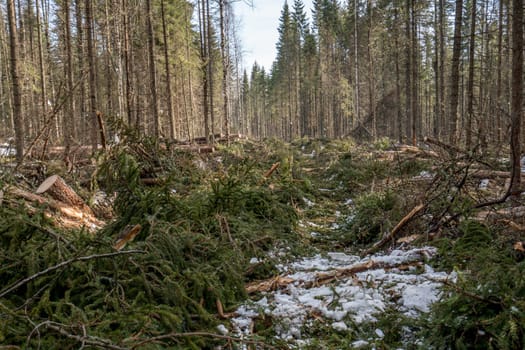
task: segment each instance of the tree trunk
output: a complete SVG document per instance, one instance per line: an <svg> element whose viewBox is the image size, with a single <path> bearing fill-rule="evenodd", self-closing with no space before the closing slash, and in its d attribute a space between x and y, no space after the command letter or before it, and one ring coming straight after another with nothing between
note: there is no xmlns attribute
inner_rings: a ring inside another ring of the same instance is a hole
<svg viewBox="0 0 525 350"><path fill-rule="evenodd" d="M10 57L11 65L10 64L13 103L13 109L12 113L14 122L15 134L16 159L20 163L22 162L24 155L24 139L25 135L24 126L24 122L22 110L22 106L19 71L18 52L18 43L16 23L16 18L14 0L7 0L7 13L9 29Z"/></svg>
<svg viewBox="0 0 525 350"><path fill-rule="evenodd" d="M95 58L93 38L93 29L92 2L89 0L85 0L86 26L87 49L89 77L89 83L90 117L91 130L90 131L92 151L94 154L98 147L98 130L97 107L96 82L96 77Z"/></svg>
<svg viewBox="0 0 525 350"><path fill-rule="evenodd" d="M219 0L220 23L221 43L222 72L222 84L223 106L224 130L227 139L229 139L230 129L230 122L229 99L229 94L228 90L229 84L229 67L230 69L229 58L226 30L225 15L225 0Z"/></svg>
<svg viewBox="0 0 525 350"><path fill-rule="evenodd" d="M458 103L459 81L459 68L462 38L461 30L462 26L462 22L463 0L456 0L455 24L453 46L453 52L451 68L451 78L450 83L451 87L450 96L449 125L449 131L450 143L454 145L458 142L457 128L457 123L458 119L457 115Z"/></svg>
<svg viewBox="0 0 525 350"><path fill-rule="evenodd" d="M149 61L150 91L151 95L150 100L153 119L153 125L154 127L153 132L154 136L158 139L160 136L160 120L158 103L157 88L156 71L155 56L154 52L155 50L154 33L152 19L152 15L151 0L146 0L146 15L147 29Z"/></svg>
<svg viewBox="0 0 525 350"><path fill-rule="evenodd" d="M512 32L512 79L511 114L511 141L510 139L511 152L512 170L511 181L508 193L513 197L519 198L521 193L521 166L520 162L521 156L521 143L520 139L521 133L522 106L523 96L523 17L523 0L513 0Z"/></svg>
<svg viewBox="0 0 525 350"><path fill-rule="evenodd" d="M473 117L474 85L474 64L475 42L476 13L476 0L471 0L471 15L470 13L471 21L470 32L469 55L469 70L468 75L467 98L467 114L466 137L466 146L467 150L470 150L472 145L472 124L474 116Z"/></svg>
<svg viewBox="0 0 525 350"><path fill-rule="evenodd" d="M175 121L175 117L172 92L170 63L168 49L168 36L166 23L165 12L164 0L161 0L161 13L163 34L164 48L165 69L166 77L167 100L168 106L168 114L170 129L170 137L172 140L176 138Z"/></svg>

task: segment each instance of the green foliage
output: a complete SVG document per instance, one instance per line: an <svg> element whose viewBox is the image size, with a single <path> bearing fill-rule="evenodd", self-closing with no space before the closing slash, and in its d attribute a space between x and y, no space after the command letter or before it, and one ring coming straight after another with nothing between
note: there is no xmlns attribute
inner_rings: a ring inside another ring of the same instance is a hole
<svg viewBox="0 0 525 350"><path fill-rule="evenodd" d="M355 207L352 218L344 229L347 232L344 238L347 243L358 244L368 244L373 242L382 237L382 234L389 231L393 227L400 217L401 202L399 197L391 191L381 193L372 193L361 196L355 200Z"/></svg>
<svg viewBox="0 0 525 350"><path fill-rule="evenodd" d="M303 193L303 182L294 177L293 160L285 170L279 169L267 180L263 176L272 163L292 154L281 150L263 157L267 146L246 145L249 151L238 147L222 149L213 159L202 159L148 139L139 141L133 133L124 132L122 142L100 157L100 165L95 177L97 187L109 193L115 193L115 219L95 235L56 229L41 213L29 215L23 206L0 206L0 279L3 286L11 286L25 277L32 276L52 266L72 258L91 255L96 256L110 252L118 234L128 225L141 224L141 233L124 249L137 249L140 253L71 262L65 266L36 277L0 298L0 338L4 344L26 344L30 348L71 348L79 345L77 340L62 335L51 326L58 325L72 335L86 335L129 347L158 334L213 330L217 323L218 301L227 312L246 297L244 285L252 278L266 278L275 273L274 262L268 258L268 251L284 246L294 247L299 241L293 229L299 219L294 205ZM209 348L226 342L193 336L164 339L161 346L177 349ZM257 257L262 263L252 269L250 259ZM142 178L155 178L154 185L144 185Z"/></svg>
<svg viewBox="0 0 525 350"><path fill-rule="evenodd" d="M525 272L525 262L517 262L507 244L503 244L496 239L488 227L474 221L465 221L459 227L460 237L455 240L445 239L440 242L442 260L441 264L445 266L453 266L458 272L457 282L449 287L442 301L434 306L422 335L427 345L436 349L522 349L525 345L525 281L523 277Z"/></svg>

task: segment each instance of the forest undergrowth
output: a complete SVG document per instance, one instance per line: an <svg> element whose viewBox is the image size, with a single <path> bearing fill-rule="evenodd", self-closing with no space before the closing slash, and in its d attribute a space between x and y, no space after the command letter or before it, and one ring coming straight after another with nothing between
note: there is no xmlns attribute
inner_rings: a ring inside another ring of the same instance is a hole
<svg viewBox="0 0 525 350"><path fill-rule="evenodd" d="M428 313L410 324L415 342L407 344L403 322L395 322L396 313L384 312L376 321L387 333L378 346L382 348L487 349L521 349L524 345L525 322L524 233L525 220L518 203L482 206L504 193L505 180L491 175L508 171L508 161L469 153L451 153L446 150L397 146L387 140L361 146L350 140L298 140L288 144L273 139L259 142L245 140L218 146L216 153L200 154L181 149L178 145L140 138L129 131L114 145L94 157L89 168L43 167L37 174L11 173L6 159L1 165L0 236L0 349L164 349L197 349L286 348L290 345L272 335L272 320L261 319L251 337L242 337L232 332L219 331L235 313L236 307L248 298L247 284L276 277L279 266L300 257L336 251L359 254L405 246L435 245L440 254L429 262L436 269L457 273L457 280L444 283L441 298ZM106 224L94 231L61 227L46 215L47 205L30 203L7 190L12 185L31 191L37 183L58 172L93 207ZM321 347L347 349L354 336L312 331ZM115 249L115 240L130 228L138 229L137 236L122 249ZM99 205L100 193L110 205Z"/></svg>

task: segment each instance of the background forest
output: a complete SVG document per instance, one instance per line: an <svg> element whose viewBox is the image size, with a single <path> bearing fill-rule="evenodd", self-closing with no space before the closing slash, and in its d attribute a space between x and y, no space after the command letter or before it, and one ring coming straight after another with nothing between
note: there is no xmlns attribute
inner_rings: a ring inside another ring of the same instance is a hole
<svg viewBox="0 0 525 350"><path fill-rule="evenodd" d="M240 133L257 138L278 137L290 140L299 137L337 137L348 136L374 138L386 136L415 143L423 136L430 136L466 146L500 144L509 138L510 113L511 7L510 1L482 0L433 1L315 0L310 22L301 0L283 3L279 29L278 54L269 72L255 63L248 71L242 67L242 48L231 1L139 0L9 0L1 7L0 26L0 99L1 137L6 138L18 132L20 140L32 140L40 134L39 143L65 144L67 150L73 145L99 144L97 113L124 121L144 134L179 140L218 134Z"/></svg>

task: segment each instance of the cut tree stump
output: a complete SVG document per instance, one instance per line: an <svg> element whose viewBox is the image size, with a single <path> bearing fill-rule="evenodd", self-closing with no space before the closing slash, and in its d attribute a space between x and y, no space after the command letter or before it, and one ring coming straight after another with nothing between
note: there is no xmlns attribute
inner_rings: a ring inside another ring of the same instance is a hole
<svg viewBox="0 0 525 350"><path fill-rule="evenodd" d="M92 215L94 215L90 207L86 205L84 201L59 175L53 175L44 180L44 181L37 189L35 192L37 194L47 194L52 198L56 200L71 206L76 207Z"/></svg>
<svg viewBox="0 0 525 350"><path fill-rule="evenodd" d="M46 209L46 215L58 224L70 228L78 228L85 227L92 232L104 226L104 222L96 218L90 208L88 212L82 208L76 207L58 200L47 198L37 194L32 193L22 189L10 186L8 187L6 192L13 196L25 199L26 201L46 206L50 209ZM30 212L37 209L28 204L28 208Z"/></svg>

